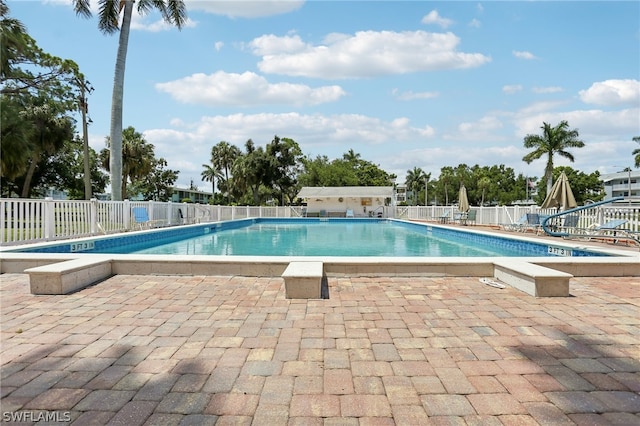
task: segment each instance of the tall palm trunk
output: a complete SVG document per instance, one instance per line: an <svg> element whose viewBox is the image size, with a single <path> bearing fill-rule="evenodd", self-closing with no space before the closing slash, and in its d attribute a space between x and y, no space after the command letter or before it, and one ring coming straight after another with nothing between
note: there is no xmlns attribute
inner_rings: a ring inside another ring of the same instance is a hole
<svg viewBox="0 0 640 426"><path fill-rule="evenodd" d="M134 1L130 0L124 1L124 10L122 23L120 31L119 43L116 62L112 98L112 102L110 134L111 151L110 156L111 188L112 200L117 201L122 201L122 158L123 102L124 82L126 59L130 29L130 25Z"/></svg>

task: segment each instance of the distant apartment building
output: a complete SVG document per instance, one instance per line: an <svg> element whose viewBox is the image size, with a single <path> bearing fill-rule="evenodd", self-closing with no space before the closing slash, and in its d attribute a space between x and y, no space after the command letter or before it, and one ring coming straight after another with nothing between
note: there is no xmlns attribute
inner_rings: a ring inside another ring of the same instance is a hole
<svg viewBox="0 0 640 426"><path fill-rule="evenodd" d="M402 205L403 203L407 203L408 198L407 187L406 185L402 184L397 184L395 190L395 197L396 205Z"/></svg>
<svg viewBox="0 0 640 426"><path fill-rule="evenodd" d="M205 191L195 190L187 188L173 187L173 193L171 199L172 202L181 202L185 199L190 199L193 203L202 204L208 204L210 199L212 198L212 193Z"/></svg>
<svg viewBox="0 0 640 426"><path fill-rule="evenodd" d="M604 184L606 198L621 197L625 197L628 201L630 197L632 202L640 203L640 170L632 170L630 171L626 171L601 175L601 179Z"/></svg>

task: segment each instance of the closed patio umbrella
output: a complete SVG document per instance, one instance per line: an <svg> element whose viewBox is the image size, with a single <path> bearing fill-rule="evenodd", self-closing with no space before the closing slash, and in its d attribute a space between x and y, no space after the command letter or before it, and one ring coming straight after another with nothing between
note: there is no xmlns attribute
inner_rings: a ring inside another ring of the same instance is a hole
<svg viewBox="0 0 640 426"><path fill-rule="evenodd" d="M552 187L550 192L545 199L541 206L541 209L556 207L562 208L562 210L565 210L577 207L577 203L570 187L566 174L563 171Z"/></svg>
<svg viewBox="0 0 640 426"><path fill-rule="evenodd" d="M469 205L466 188L464 185L461 185L459 193L458 206L458 210L463 213L465 213L469 211Z"/></svg>

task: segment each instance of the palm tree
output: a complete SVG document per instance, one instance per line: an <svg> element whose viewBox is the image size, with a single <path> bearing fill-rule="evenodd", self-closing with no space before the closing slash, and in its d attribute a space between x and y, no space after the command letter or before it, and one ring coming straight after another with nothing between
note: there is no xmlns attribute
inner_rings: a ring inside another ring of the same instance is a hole
<svg viewBox="0 0 640 426"><path fill-rule="evenodd" d="M212 200L215 194L215 181L218 177L218 172L212 165L204 164L202 166L204 169L202 173L201 174L203 181L212 183Z"/></svg>
<svg viewBox="0 0 640 426"><path fill-rule="evenodd" d="M350 149L348 152L343 154L343 159L348 162L351 163L355 164L360 160L361 156L359 153L355 153L353 149Z"/></svg>
<svg viewBox="0 0 640 426"><path fill-rule="evenodd" d="M486 190L491 184L491 179L485 176L483 176L478 180L477 185L479 189L481 189L482 193L480 206L484 206L485 194Z"/></svg>
<svg viewBox="0 0 640 426"><path fill-rule="evenodd" d="M239 148L225 141L221 141L211 149L211 162L215 170L219 172L224 172L224 181L226 189L228 203L230 203L231 189L229 186L229 173L233 166L234 161L242 154Z"/></svg>
<svg viewBox="0 0 640 426"><path fill-rule="evenodd" d="M534 150L523 157L523 160L529 164L534 160L541 158L543 155L547 155L547 163L545 169L544 177L547 182L547 195L551 192L553 181L553 156L557 154L568 159L572 162L575 160L573 156L566 148L580 148L585 146L584 142L578 138L579 134L577 129L569 129L568 122L563 120L557 126L553 127L544 121L541 127L543 131L543 135L527 135L524 139L524 148L534 148Z"/></svg>
<svg viewBox="0 0 640 426"><path fill-rule="evenodd" d="M638 168L640 167L640 148L636 149L631 153L635 156L635 167ZM636 136L632 138L632 140L640 144L640 136Z"/></svg>
<svg viewBox="0 0 640 426"><path fill-rule="evenodd" d="M407 187L407 191L413 191L415 195L415 205L419 204L418 203L418 196L419 190L429 177L422 169L418 167L414 167L413 170L407 170L407 175L405 181Z"/></svg>
<svg viewBox="0 0 640 426"><path fill-rule="evenodd" d="M112 201L122 201L122 191L121 185L123 172L122 147L122 123L124 79L126 59L130 29L130 24L135 0L99 0L99 30L106 34L113 34L119 31L119 42L116 62L112 97L110 135L111 147L110 164ZM153 9L159 10L165 22L176 26L180 30L187 20L186 9L183 0L137 0L137 11L141 14L145 14ZM75 13L87 18L92 15L90 8L90 0L73 0ZM120 17L122 12L122 23L119 27Z"/></svg>
<svg viewBox="0 0 640 426"><path fill-rule="evenodd" d="M454 176L453 171L451 167L443 167L441 170L440 178L439 179L442 183L444 187L445 197L445 206L448 206L449 199L448 196L448 190L449 184Z"/></svg>
<svg viewBox="0 0 640 426"><path fill-rule="evenodd" d="M121 182L122 192L125 197L127 196L127 180L133 184L148 175L153 170L154 162L156 162L154 150L154 145L147 143L142 134L136 131L133 127L129 126L124 130L121 138L123 142L122 165L122 178ZM106 149L101 152L102 165L108 170L112 163L110 160L111 150ZM107 138L107 145L111 146L111 141Z"/></svg>

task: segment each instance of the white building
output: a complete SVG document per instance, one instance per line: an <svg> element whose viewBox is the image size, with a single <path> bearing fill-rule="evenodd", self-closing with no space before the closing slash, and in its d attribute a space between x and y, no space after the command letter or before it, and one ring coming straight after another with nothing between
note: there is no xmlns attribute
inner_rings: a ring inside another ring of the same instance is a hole
<svg viewBox="0 0 640 426"><path fill-rule="evenodd" d="M630 196L632 202L640 202L640 170L631 170L627 171L607 174L604 174L600 177L604 184L605 194L606 194L605 198L620 197L625 197L628 201Z"/></svg>
<svg viewBox="0 0 640 426"><path fill-rule="evenodd" d="M386 187L371 186L369 187L355 186L349 187L302 187L297 197L301 199L306 208L305 213L309 216L332 217L345 217L348 211L352 213L354 217L370 217L374 216L387 217L392 213L395 206L394 188L390 186Z"/></svg>

